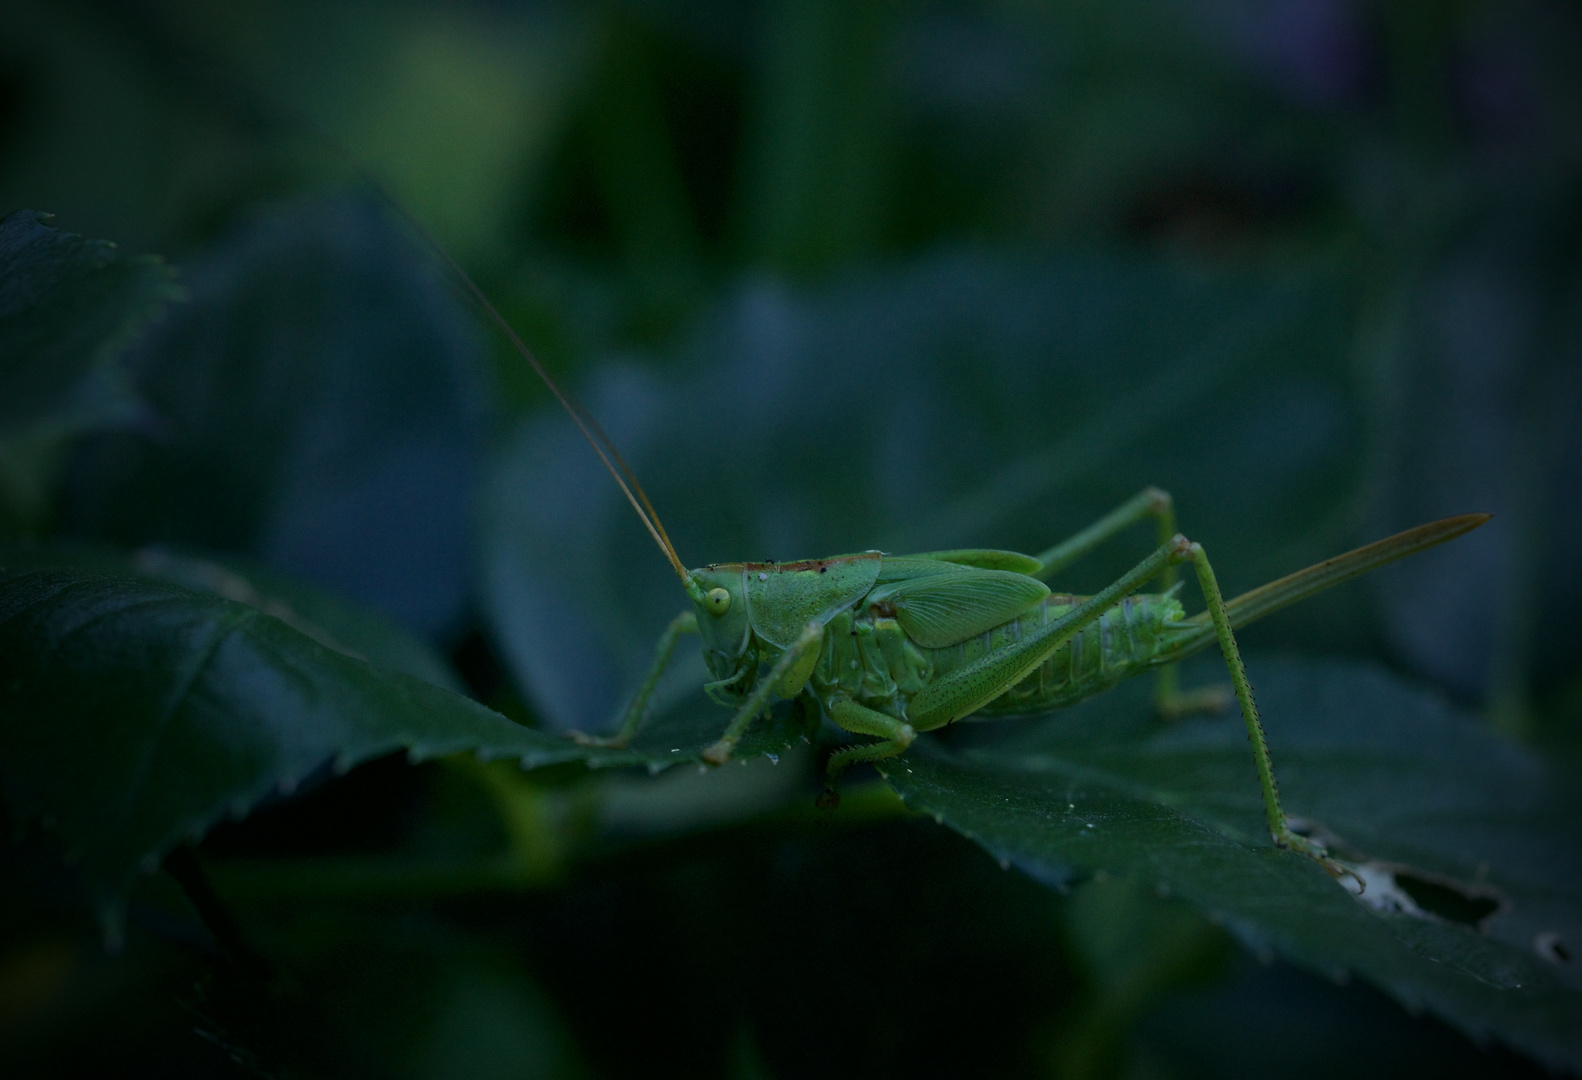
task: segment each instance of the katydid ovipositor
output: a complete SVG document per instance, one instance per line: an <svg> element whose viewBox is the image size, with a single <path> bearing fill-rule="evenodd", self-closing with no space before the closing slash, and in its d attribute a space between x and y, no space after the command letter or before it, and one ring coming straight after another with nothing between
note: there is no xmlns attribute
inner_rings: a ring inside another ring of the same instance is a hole
<svg viewBox="0 0 1582 1080"><path fill-rule="evenodd" d="M844 731L872 739L839 749L829 758L824 802L832 802L837 778L848 765L901 755L918 734L959 720L1035 713L1074 703L1144 671L1155 671L1160 711L1173 714L1238 702L1248 732L1273 842L1313 856L1333 873L1343 873L1317 843L1293 832L1279 801L1269 753L1232 629L1353 577L1471 530L1489 519L1474 513L1427 524L1320 563L1225 603L1204 549L1176 533L1173 506L1165 492L1146 490L1077 535L1033 557L999 550L960 550L898 557L873 551L798 562L718 564L687 570L642 488L596 423L574 406L469 279L461 278L577 424L678 576L691 605L662 634L652 663L613 736L575 736L583 742L625 746L637 732L679 638L698 633L713 680L705 686L711 696L735 712L704 758L723 765L748 727L777 699L801 699ZM1090 598L1051 594L1044 581L1131 525L1153 521L1159 546L1120 579ZM1175 662L1217 641L1230 673L1230 693L1218 687L1182 693L1175 684ZM1187 619L1171 580L1180 563L1191 562L1208 610ZM1163 577L1163 593L1137 595L1139 587Z"/></svg>

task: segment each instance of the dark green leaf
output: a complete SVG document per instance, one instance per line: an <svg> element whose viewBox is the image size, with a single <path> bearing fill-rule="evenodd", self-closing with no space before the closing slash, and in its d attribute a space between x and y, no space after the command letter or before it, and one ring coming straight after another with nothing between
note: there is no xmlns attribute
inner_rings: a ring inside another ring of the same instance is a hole
<svg viewBox="0 0 1582 1080"><path fill-rule="evenodd" d="M49 215L20 210L0 220L0 531L29 532L44 527L61 450L68 438L94 426L131 421L137 414L133 393L118 360L125 347L178 291L171 271L153 256L125 257L108 241L93 241L43 224Z"/></svg>
<svg viewBox="0 0 1582 1080"><path fill-rule="evenodd" d="M0 440L11 439L42 428L68 433L125 413L132 407L129 389L114 362L125 347L166 302L179 295L171 270L154 256L124 257L111 242L90 240L44 224L49 215L20 210L0 220Z"/></svg>
<svg viewBox="0 0 1582 1080"><path fill-rule="evenodd" d="M719 735L704 709L653 727L636 750L585 748L555 736L524 728L456 693L346 655L253 606L146 578L60 565L58 556L21 561L12 553L0 561L0 787L18 821L40 819L79 864L102 917L114 928L122 896L137 869L151 870L175 844L200 837L223 816L242 817L259 801L381 754L404 749L415 759L468 750L486 758L518 758L525 767L578 760L596 766L701 763L701 750ZM741 745L741 757L781 749L806 732L784 716Z"/></svg>
<svg viewBox="0 0 1582 1080"><path fill-rule="evenodd" d="M487 402L478 337L431 264L381 212L361 201L337 200L275 208L187 269L193 298L138 349L133 368L139 391L159 418L157 438L116 434L88 441L75 456L63 512L72 531L129 546L160 542L251 554L277 569L330 586L431 635L452 630L464 606L469 500L479 462Z"/></svg>
<svg viewBox="0 0 1582 1080"><path fill-rule="evenodd" d="M88 570L115 576L144 576L247 605L276 618L328 648L379 667L419 678L445 689L459 692L463 689L452 667L431 647L379 615L326 592L234 556L216 556L149 546L127 557L106 549L67 545L53 547L0 545L0 566Z"/></svg>
<svg viewBox="0 0 1582 1080"><path fill-rule="evenodd" d="M1252 663L1286 807L1368 876L1371 888L1358 901L1310 860L1269 845L1252 763L1239 717L1196 718L1165 727L1152 717L1145 686L1138 680L1091 702L990 739L990 729L966 733L954 750L926 740L883 771L910 806L933 814L1001 858L1054 885L1100 872L1126 878L1198 906L1255 950L1271 950L1325 974L1365 976L1411 1008L1427 1007L1476 1037L1492 1035L1554 1064L1582 1066L1582 972L1553 958L1552 942L1582 942L1582 826L1574 797L1532 757L1484 731L1434 698L1370 666L1267 660ZM1405 904L1393 885L1422 902Z"/></svg>

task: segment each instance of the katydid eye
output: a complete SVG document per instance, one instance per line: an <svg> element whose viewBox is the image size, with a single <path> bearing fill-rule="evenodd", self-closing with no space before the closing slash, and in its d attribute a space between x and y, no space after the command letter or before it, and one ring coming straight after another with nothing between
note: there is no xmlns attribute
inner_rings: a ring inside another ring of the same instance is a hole
<svg viewBox="0 0 1582 1080"><path fill-rule="evenodd" d="M731 604L731 594L724 588L718 587L709 591L705 598L705 605L709 613L717 617L726 614Z"/></svg>

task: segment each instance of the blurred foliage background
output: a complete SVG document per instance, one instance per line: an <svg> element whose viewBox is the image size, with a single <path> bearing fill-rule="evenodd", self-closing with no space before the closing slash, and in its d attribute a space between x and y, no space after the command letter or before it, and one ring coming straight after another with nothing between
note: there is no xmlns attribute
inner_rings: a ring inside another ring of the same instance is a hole
<svg viewBox="0 0 1582 1080"><path fill-rule="evenodd" d="M100 428L57 459L0 461L6 534L230 552L361 600L445 652L472 693L511 716L549 728L600 725L680 601L666 569L522 361L482 328L443 269L358 180L366 168L434 234L630 455L688 562L975 544L1038 551L1152 482L1175 492L1184 531L1207 546L1229 594L1417 521L1481 509L1497 519L1473 535L1271 619L1244 647L1368 659L1430 686L1568 768L1582 746L1581 584L1565 544L1582 530L1582 23L1570 3L1385 0L572 2L10 2L0 12L0 209L51 210L60 227L170 259L186 291L131 353L143 413ZM9 1075L727 1076L1519 1075L1536 1068L1356 986L1257 961L1196 913L1111 881L1060 894L1001 868L956 834L901 815L876 791L833 822L810 814L808 762L655 779L388 758L218 829L201 850L253 941L297 986L271 998L218 962L207 933L165 876L141 884L123 953L107 956L66 875L24 842L9 852L0 953L0 1067ZM1071 588L1094 588L1142 552L1141 542L1079 567ZM423 872L436 855L475 873Z"/></svg>

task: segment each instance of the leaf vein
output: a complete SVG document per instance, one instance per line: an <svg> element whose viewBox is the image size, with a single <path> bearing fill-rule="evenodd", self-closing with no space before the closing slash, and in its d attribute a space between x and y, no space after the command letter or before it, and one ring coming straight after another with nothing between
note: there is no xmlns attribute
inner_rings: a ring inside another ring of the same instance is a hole
<svg viewBox="0 0 1582 1080"><path fill-rule="evenodd" d="M249 609L242 608L236 611L226 612L217 622L214 633L189 670L160 709L148 738L148 745L132 776L123 800L123 820L132 821L132 811L141 799L151 774L160 743L164 740L170 722L186 703L199 678L208 667L222 645L232 637L253 612Z"/></svg>

